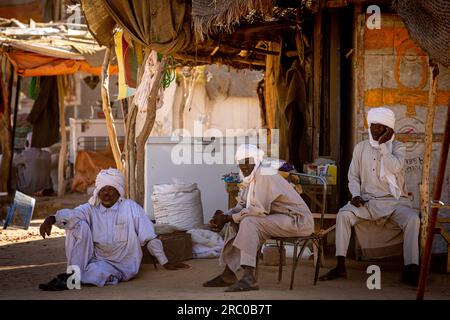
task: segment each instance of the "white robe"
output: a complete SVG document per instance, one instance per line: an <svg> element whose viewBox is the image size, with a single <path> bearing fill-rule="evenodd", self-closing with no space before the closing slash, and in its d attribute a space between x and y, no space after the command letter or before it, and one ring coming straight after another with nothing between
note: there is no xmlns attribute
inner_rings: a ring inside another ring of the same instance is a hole
<svg viewBox="0 0 450 320"><path fill-rule="evenodd" d="M142 246L146 244L150 253L156 257L161 265L167 262L161 242L157 237L152 223L143 210L136 202L127 199L120 200L109 209L101 205L93 206L88 203L79 206L74 209L67 209L59 210L55 216L57 226L66 230L66 254L69 265L77 265L81 271L81 281L99 286L107 284L115 284L121 281L127 281L138 273L142 257Z"/></svg>
<svg viewBox="0 0 450 320"><path fill-rule="evenodd" d="M405 264L418 264L418 239L420 224L418 212L412 208L405 185L405 169L404 165L406 149L404 144L398 141L393 141L391 154L384 144L380 144L380 149L376 149L371 146L368 139L357 144L354 149L352 161L349 168L348 177L348 186L352 197L361 196L366 202L363 206L355 207L350 202L340 209L337 217L336 230L336 256L346 256L351 234L351 227L355 226L356 234L363 251L375 253L371 257L381 257L389 255L388 252L402 242ZM380 167L382 157L386 167L394 174L401 191L400 199L395 199L390 190L388 183L380 179Z"/></svg>
<svg viewBox="0 0 450 320"><path fill-rule="evenodd" d="M293 237L310 235L314 230L314 221L311 212L302 198L286 180L278 174L272 175L262 175L259 169L255 176L255 184L253 201L249 208L245 208L248 189L244 189L239 195L238 203L235 208L230 209L227 214L232 215L233 221L227 227L225 242L221 255L221 264L226 265L235 272L242 265L255 267L257 252L263 242L272 237Z"/></svg>

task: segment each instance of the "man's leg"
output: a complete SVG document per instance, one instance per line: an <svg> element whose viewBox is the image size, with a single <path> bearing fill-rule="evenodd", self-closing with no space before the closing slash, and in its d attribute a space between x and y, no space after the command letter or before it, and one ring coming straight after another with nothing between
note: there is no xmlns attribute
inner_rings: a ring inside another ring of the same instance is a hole
<svg viewBox="0 0 450 320"><path fill-rule="evenodd" d="M94 250L91 231L88 224L81 220L72 230L66 230L66 235L65 246L67 262L67 266L76 266L80 269L81 275L81 281L83 280L83 276L88 265L93 255ZM70 275L64 272L59 275L48 283L39 285L40 289L48 291L48 290L55 291L64 290L68 288L66 282Z"/></svg>
<svg viewBox="0 0 450 320"><path fill-rule="evenodd" d="M257 290L258 286L256 284L255 273L257 254L261 244L266 240L272 237L292 237L309 235L313 232L313 228L311 224L304 221L302 216L293 217L281 214L271 214L265 217L251 216L247 216L241 221L237 235L233 243L234 247L240 250L240 264L244 270L243 277L236 283L225 291L233 292L238 291Z"/></svg>
<svg viewBox="0 0 450 320"><path fill-rule="evenodd" d="M225 265L224 271L219 275L210 280L203 283L203 287L227 287L233 284L238 280L235 273L238 269L240 265L240 250L233 246L233 241L235 238L239 228L238 224L231 222L226 226L226 230L224 244L221 252L220 259L221 265Z"/></svg>
<svg viewBox="0 0 450 320"><path fill-rule="evenodd" d="M107 284L117 284L122 278L120 271L106 261L94 261L93 257L94 251L94 246L92 237L92 233L88 224L81 220L72 230L68 230L66 234L66 253L68 265L75 265L79 267L81 272L81 282L87 284L93 284L101 287Z"/></svg>
<svg viewBox="0 0 450 320"><path fill-rule="evenodd" d="M395 210L391 217L392 220L396 222L403 231L404 235L403 249L404 253L404 264L407 265L413 264L418 265L419 263L419 244L420 222L419 213L415 210L406 206L401 206Z"/></svg>
<svg viewBox="0 0 450 320"><path fill-rule="evenodd" d="M391 217L392 220L396 222L403 231L403 247L404 263L405 267L403 272L402 281L409 285L417 286L420 272L419 263L419 243L420 221L419 215L417 211L406 206L399 206L399 208L395 210Z"/></svg>
<svg viewBox="0 0 450 320"><path fill-rule="evenodd" d="M336 244L336 248L337 266L326 274L319 278L323 281L327 280L331 280L338 277L346 277L345 259L350 241L352 228L360 218L350 211L341 211L337 214L336 223L336 228L335 232L336 236L335 240Z"/></svg>
<svg viewBox="0 0 450 320"><path fill-rule="evenodd" d="M87 267L92 257L94 252L94 248L92 236L92 233L88 224L83 221L79 221L75 227L70 230L66 230L66 240L65 242L66 254L68 266L75 265L79 267L82 273Z"/></svg>

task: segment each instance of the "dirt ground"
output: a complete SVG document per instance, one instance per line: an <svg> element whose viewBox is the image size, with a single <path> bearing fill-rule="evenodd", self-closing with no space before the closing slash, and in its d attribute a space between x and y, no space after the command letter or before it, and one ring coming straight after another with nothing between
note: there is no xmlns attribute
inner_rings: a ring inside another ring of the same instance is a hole
<svg viewBox="0 0 450 320"><path fill-rule="evenodd" d="M277 284L277 267L260 266L259 279L260 290L243 293L225 293L222 288L202 288L201 283L219 273L221 269L218 264L218 259L202 259L186 261L193 268L189 270L175 271L167 271L159 267L156 271L152 265L143 265L138 276L131 281L101 288L83 285L81 290L58 292L42 292L37 287L39 283L47 282L57 274L65 271L64 231L55 227L51 237L44 240L38 236L38 226L42 220L34 220L28 231L14 229L0 230L0 299L177 299L327 299L415 299L415 290L402 284L399 280L402 265L398 262L383 262L378 264L381 269L381 290L368 290L366 286L367 275L364 270L374 262L363 262L349 261L348 267L349 279L326 282L318 282L317 286L313 286L313 265L311 260L302 260L295 277L294 290L289 291L290 264L284 268L283 280L281 284ZM450 275L433 273L428 282L426 299L450 299ZM333 266L334 260L328 256L320 273Z"/></svg>
<svg viewBox="0 0 450 320"><path fill-rule="evenodd" d="M279 285L277 281L277 267L260 265L259 278L260 290L242 293L225 293L222 288L203 288L201 284L219 273L221 269L217 259L200 259L186 261L192 267L190 270L166 271L159 266L157 271L152 265L143 265L137 277L128 282L123 282L118 285L101 288L83 285L81 290L75 290L60 292L43 292L38 289L38 284L48 281L58 274L65 271L64 231L54 226L51 237L43 240L39 235L38 228L44 217L63 207L73 207L88 200L86 195L72 194L61 200L57 198L39 199L34 217L39 219L34 219L28 230L10 228L0 231L0 299L173 299L177 300L214 299L379 299L415 299L415 289L399 282L402 266L400 261L367 262L348 261L348 280L339 279L329 282L320 282L314 287L313 282L313 274L314 270L312 260L302 260L297 269L293 291L288 290L291 265L284 267L283 280ZM439 299L450 300L450 274L434 272L429 276L425 299ZM368 290L366 284L367 277L366 270L370 264L378 264L381 269L381 290ZM334 257L326 257L324 266L321 270L321 274L334 265Z"/></svg>

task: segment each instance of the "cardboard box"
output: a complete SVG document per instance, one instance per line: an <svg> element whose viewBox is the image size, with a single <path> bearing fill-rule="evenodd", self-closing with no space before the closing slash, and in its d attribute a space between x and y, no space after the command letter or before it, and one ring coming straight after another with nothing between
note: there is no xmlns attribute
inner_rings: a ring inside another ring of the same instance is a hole
<svg viewBox="0 0 450 320"><path fill-rule="evenodd" d="M170 262L179 262L187 260L192 259L192 242L191 235L183 231L174 232L160 235L158 237L162 242L166 256ZM142 264L153 264L153 260L149 253L147 248L143 247L143 257Z"/></svg>

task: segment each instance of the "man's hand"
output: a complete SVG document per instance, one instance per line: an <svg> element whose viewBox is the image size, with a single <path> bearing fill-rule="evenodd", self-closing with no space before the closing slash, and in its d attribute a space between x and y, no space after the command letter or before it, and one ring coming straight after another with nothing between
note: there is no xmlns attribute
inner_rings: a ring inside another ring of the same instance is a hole
<svg viewBox="0 0 450 320"><path fill-rule="evenodd" d="M175 263L171 262L168 262L162 266L167 270L174 270L185 269L189 269L192 268L188 265L180 262Z"/></svg>
<svg viewBox="0 0 450 320"><path fill-rule="evenodd" d="M220 232L226 223L230 221L230 216L224 214L222 211L218 210L217 210L214 215L213 217L209 222L211 229L216 232Z"/></svg>
<svg viewBox="0 0 450 320"><path fill-rule="evenodd" d="M357 197L353 197L351 201L349 202L356 207L358 207L363 206L365 202L360 196L355 196Z"/></svg>
<svg viewBox="0 0 450 320"><path fill-rule="evenodd" d="M41 224L40 229L40 234L45 240L45 235L50 236L52 228L52 226L56 221L56 220L54 216L50 216L45 219L45 221Z"/></svg>
<svg viewBox="0 0 450 320"><path fill-rule="evenodd" d="M387 129L383 135L379 138L378 142L380 145L389 141L392 137L394 133L394 130L392 128L388 127L387 128Z"/></svg>

